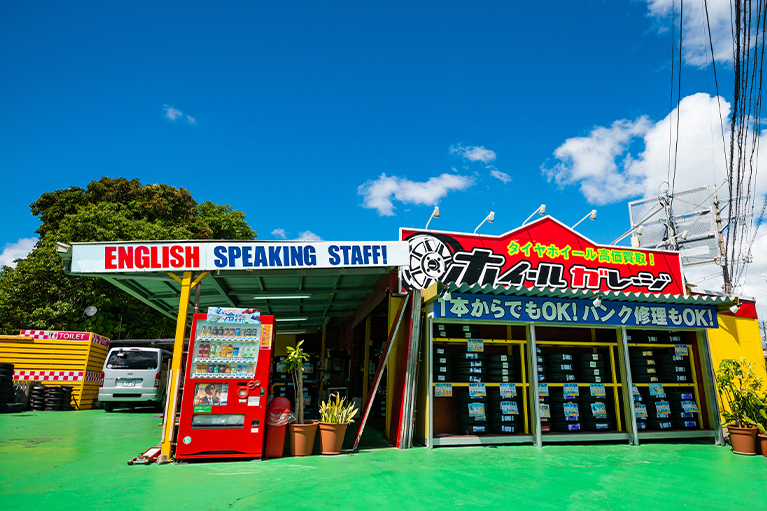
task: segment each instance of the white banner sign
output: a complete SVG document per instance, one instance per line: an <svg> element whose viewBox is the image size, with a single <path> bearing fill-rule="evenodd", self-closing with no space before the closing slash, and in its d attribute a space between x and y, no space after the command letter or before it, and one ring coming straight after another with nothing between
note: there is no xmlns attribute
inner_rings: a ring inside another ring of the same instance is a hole
<svg viewBox="0 0 767 511"><path fill-rule="evenodd" d="M151 242L126 242L87 244L73 244L71 269L72 273L100 273L210 270L275 269L361 267L391 267L409 264L408 243L395 242L293 242L285 243L263 242L199 242L195 243Z"/></svg>

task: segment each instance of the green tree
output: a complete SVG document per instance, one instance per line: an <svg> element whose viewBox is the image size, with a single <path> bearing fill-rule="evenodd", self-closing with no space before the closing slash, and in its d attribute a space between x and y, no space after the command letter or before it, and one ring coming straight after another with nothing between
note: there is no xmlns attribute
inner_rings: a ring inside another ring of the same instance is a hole
<svg viewBox="0 0 767 511"><path fill-rule="evenodd" d="M13 334L22 329L43 329L92 331L116 339L119 331L122 338L150 338L171 337L176 329L173 321L101 279L67 275L55 250L56 241L65 243L78 242L185 239L230 239L253 240L257 235L246 222L244 214L228 205L220 205L207 201L199 205L186 189L163 185L142 185L138 179L104 178L90 183L85 189L77 187L45 193L31 205L31 210L41 221L39 240L33 250L26 258L19 260L15 268L3 267L0 271L0 333ZM100 309L96 317L84 318L82 312L90 304Z"/></svg>

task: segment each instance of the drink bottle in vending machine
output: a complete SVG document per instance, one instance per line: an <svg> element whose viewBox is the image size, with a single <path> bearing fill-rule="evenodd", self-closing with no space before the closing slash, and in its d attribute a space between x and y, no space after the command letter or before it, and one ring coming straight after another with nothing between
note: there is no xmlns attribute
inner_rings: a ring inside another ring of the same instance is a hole
<svg viewBox="0 0 767 511"><path fill-rule="evenodd" d="M265 421L275 330L273 316L263 316L251 309L210 307L207 314L201 313L194 314L186 370L175 458L180 459L230 458L262 458L266 425Z"/></svg>

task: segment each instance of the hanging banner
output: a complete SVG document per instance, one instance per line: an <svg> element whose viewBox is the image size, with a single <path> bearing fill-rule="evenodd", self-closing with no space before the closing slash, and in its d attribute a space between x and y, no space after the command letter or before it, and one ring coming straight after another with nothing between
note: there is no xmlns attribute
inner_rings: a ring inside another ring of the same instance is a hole
<svg viewBox="0 0 767 511"><path fill-rule="evenodd" d="M542 322L578 325L655 326L681 328L719 328L715 306L624 302L602 300L598 307L593 305L593 300L493 295L481 295L452 293L450 301L439 298L434 304L434 319L460 319L465 321L478 320L482 321L493 320L521 322Z"/></svg>
<svg viewBox="0 0 767 511"><path fill-rule="evenodd" d="M515 286L633 292L686 294L683 280L679 253L670 251L637 249L610 245L599 245L554 219L548 216L500 236L483 236L471 234L405 229L400 229L400 239L408 243L410 259L400 272L402 290L424 289L435 282L503 287Z"/></svg>
<svg viewBox="0 0 767 511"><path fill-rule="evenodd" d="M325 268L354 267L390 267L407 265L409 261L408 244L404 242L176 242L153 242L142 242L72 243L71 273L104 273L211 270Z"/></svg>

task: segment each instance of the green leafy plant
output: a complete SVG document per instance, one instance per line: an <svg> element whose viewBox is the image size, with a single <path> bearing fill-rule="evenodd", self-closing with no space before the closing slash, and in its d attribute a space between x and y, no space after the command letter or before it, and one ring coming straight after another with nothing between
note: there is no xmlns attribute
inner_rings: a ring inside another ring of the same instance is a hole
<svg viewBox="0 0 767 511"><path fill-rule="evenodd" d="M353 422L352 418L357 412L353 402L346 402L346 398L341 398L338 392L330 395L328 402L322 402L320 409L321 422L330 423L343 424Z"/></svg>
<svg viewBox="0 0 767 511"><path fill-rule="evenodd" d="M287 346L287 355L285 362L287 371L291 374L293 379L295 392L296 420L296 424L304 424L303 382L303 369L304 363L308 360L309 356L303 350L301 346L305 340L301 340L294 347Z"/></svg>
<svg viewBox="0 0 767 511"><path fill-rule="evenodd" d="M762 379L755 372L750 362L742 356L740 360L728 359L723 359L716 374L717 389L722 407L723 425L733 425L737 427L757 426L765 413L764 408L764 400L760 398L758 392L762 386Z"/></svg>

